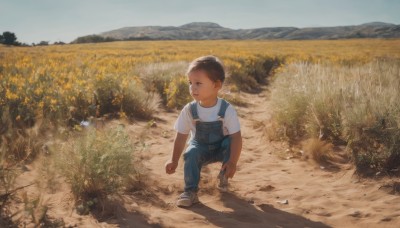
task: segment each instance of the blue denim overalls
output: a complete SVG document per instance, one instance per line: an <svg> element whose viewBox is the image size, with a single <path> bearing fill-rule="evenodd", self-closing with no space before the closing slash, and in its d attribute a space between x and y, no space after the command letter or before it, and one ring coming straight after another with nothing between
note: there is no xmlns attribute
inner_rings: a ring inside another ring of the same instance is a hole
<svg viewBox="0 0 400 228"><path fill-rule="evenodd" d="M221 162L225 163L229 160L230 154L230 136L224 136L223 129L223 123L226 110L229 105L230 104L221 98L221 106L218 114L219 120L211 122L201 122L198 115L197 106L197 102L193 101L190 105L191 114L196 127L196 132L194 138L190 141L185 153L184 154L184 171L185 191L192 191L197 192L200 179L200 174L202 166L208 164L216 162Z"/></svg>

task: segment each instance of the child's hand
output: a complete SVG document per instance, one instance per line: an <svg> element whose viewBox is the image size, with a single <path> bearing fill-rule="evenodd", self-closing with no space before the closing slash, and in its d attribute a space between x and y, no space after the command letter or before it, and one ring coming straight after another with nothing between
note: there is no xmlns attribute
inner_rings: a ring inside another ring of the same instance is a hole
<svg viewBox="0 0 400 228"><path fill-rule="evenodd" d="M228 178L233 178L234 175L236 171L236 164L232 162L229 162L229 161L223 165L221 169L221 170L225 170L225 177Z"/></svg>
<svg viewBox="0 0 400 228"><path fill-rule="evenodd" d="M173 174L175 171L178 165L178 162L174 162L171 160L169 160L165 165L165 169L167 174Z"/></svg>

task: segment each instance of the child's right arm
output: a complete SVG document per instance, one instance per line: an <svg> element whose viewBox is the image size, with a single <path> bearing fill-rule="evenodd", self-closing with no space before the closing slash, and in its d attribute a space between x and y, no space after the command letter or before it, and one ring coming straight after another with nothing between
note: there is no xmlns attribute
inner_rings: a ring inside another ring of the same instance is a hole
<svg viewBox="0 0 400 228"><path fill-rule="evenodd" d="M178 132L177 132L174 143L174 147L172 157L170 160L168 160L165 166L166 172L167 174L171 174L174 173L178 165L179 160L185 146L187 138L188 138L188 134L182 134Z"/></svg>

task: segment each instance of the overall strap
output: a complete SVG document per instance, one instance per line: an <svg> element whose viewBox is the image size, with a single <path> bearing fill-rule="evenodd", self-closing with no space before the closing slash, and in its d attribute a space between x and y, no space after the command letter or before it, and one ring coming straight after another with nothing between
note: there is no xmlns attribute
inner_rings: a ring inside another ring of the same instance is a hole
<svg viewBox="0 0 400 228"><path fill-rule="evenodd" d="M201 120L200 119L198 113L197 107L197 103L196 101L192 101L190 104L190 108L192 117L194 122L197 121Z"/></svg>
<svg viewBox="0 0 400 228"><path fill-rule="evenodd" d="M226 101L223 99L221 99L221 104L220 109L218 115L219 117L223 119L225 117L225 113L227 109L230 104Z"/></svg>

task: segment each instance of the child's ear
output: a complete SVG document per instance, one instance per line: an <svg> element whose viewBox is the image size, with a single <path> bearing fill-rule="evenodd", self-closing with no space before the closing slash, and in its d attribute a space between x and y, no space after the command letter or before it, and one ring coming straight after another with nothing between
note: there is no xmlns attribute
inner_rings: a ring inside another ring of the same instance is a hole
<svg viewBox="0 0 400 228"><path fill-rule="evenodd" d="M215 82L215 87L219 89L223 88L222 87L222 81L218 80Z"/></svg>

